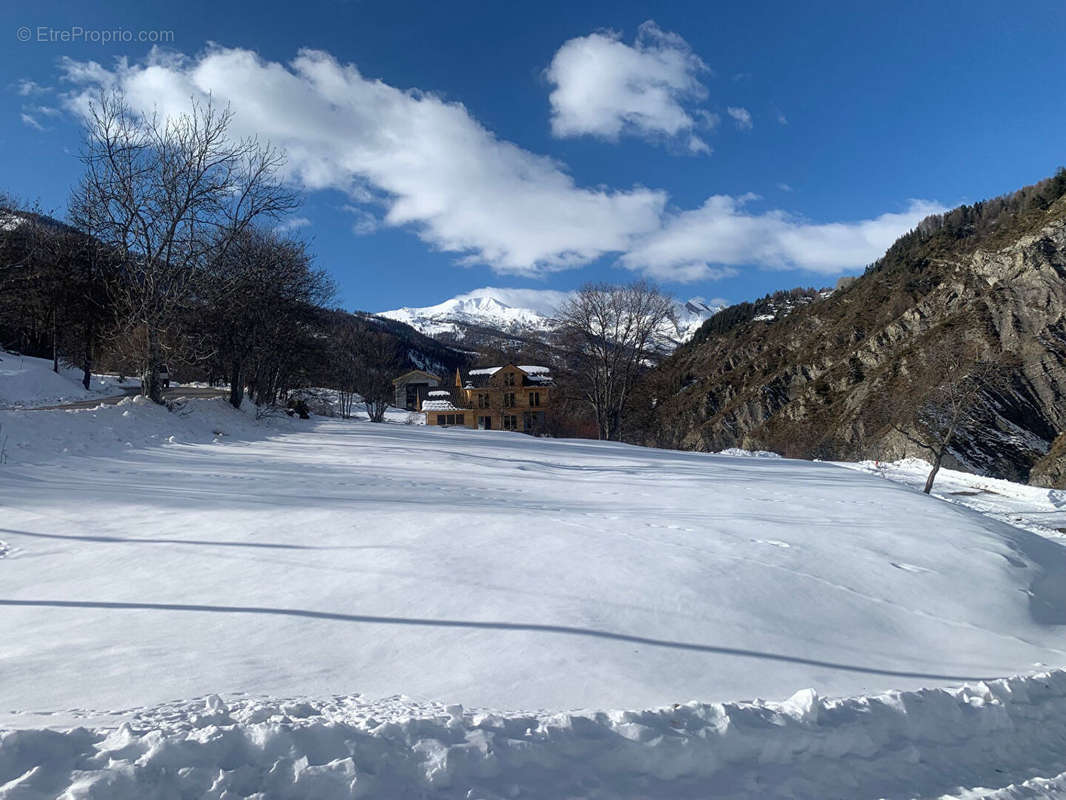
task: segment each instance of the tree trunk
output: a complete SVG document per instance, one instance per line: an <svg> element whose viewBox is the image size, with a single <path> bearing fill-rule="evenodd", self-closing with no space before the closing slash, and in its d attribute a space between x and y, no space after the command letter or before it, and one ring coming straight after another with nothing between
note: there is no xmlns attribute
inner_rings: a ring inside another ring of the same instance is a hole
<svg viewBox="0 0 1066 800"><path fill-rule="evenodd" d="M147 336L147 361L145 373L142 379L142 393L154 402L159 404L163 404L161 380L159 376L162 359L158 332L153 327L149 326Z"/></svg>
<svg viewBox="0 0 1066 800"><path fill-rule="evenodd" d="M90 315L90 319L87 323L84 345L83 364L83 373L82 384L86 390L90 390L93 362L93 342L95 334L94 329L94 322Z"/></svg>
<svg viewBox="0 0 1066 800"><path fill-rule="evenodd" d="M244 396L244 389L242 375L241 365L236 359L231 363L229 402L236 409L240 409Z"/></svg>
<svg viewBox="0 0 1066 800"><path fill-rule="evenodd" d="M940 468L944 453L944 449L937 451L937 453L932 468L927 478L923 491L925 494L930 494L934 484L935 478Z"/></svg>
<svg viewBox="0 0 1066 800"><path fill-rule="evenodd" d="M52 345L53 367L53 372L58 373L59 371L58 346L57 343L57 330L56 311L53 305L52 314Z"/></svg>

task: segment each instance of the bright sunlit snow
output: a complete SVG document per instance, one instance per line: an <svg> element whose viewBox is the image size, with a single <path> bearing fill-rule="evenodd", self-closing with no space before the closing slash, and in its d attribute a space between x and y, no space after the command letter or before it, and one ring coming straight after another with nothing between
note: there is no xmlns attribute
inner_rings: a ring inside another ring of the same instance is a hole
<svg viewBox="0 0 1066 800"><path fill-rule="evenodd" d="M1057 623L1065 615L1054 584L1064 573L1066 550L1044 539L880 479L827 464L659 451L585 441L550 441L505 433L325 420L258 425L219 401L195 401L179 414L131 403L92 411L7 412L1 417L12 438L0 488L5 544L0 621L4 650L0 710L26 712L110 711L210 693L409 695L418 698L508 709L642 707L695 699L782 698L805 686L836 695L945 684L1030 670L1062 661ZM4 721L25 723L41 717L5 713Z"/></svg>
<svg viewBox="0 0 1066 800"><path fill-rule="evenodd" d="M693 797L790 797L869 796L1052 797L1066 781L1066 672L1045 672L1064 661L1060 627L1066 620L1066 553L1053 527L1064 494L944 470L935 498L903 485L923 479L922 463L838 465L787 460L738 450L712 455L416 425L414 414L390 412L391 423L253 416L215 400L175 398L173 412L137 398L90 410L0 411L0 643L0 797L248 796L281 797L570 797L582 785L588 798Z"/></svg>

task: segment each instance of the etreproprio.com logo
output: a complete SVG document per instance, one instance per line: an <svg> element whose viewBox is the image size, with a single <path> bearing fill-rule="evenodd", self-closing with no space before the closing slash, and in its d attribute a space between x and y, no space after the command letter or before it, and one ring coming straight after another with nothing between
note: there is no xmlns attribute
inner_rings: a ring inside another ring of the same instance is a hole
<svg viewBox="0 0 1066 800"><path fill-rule="evenodd" d="M174 32L170 30L147 30L87 28L80 26L59 27L45 26L19 26L16 31L16 38L19 42L30 43L65 43L74 44L87 43L91 44L138 43L166 44L174 42Z"/></svg>

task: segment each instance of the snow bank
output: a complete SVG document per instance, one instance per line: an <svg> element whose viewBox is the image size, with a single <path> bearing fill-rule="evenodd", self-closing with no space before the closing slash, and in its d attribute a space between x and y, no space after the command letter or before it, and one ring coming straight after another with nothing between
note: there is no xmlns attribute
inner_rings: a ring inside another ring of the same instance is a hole
<svg viewBox="0 0 1066 800"><path fill-rule="evenodd" d="M87 409L32 411L0 411L0 436L6 437L6 453L8 465L49 462L71 456L104 457L130 450L166 446L258 439L280 431L294 429L299 421L280 414L256 420L253 409L237 411L223 398L195 399L179 402L173 411L137 395L114 404Z"/></svg>
<svg viewBox="0 0 1066 800"><path fill-rule="evenodd" d="M86 391L81 384L81 371L63 367L58 374L52 371L52 362L44 359L21 356L0 350L0 408L16 408L55 404L69 401L89 399L95 396L122 393L115 376L93 376L90 391Z"/></svg>
<svg viewBox="0 0 1066 800"><path fill-rule="evenodd" d="M777 458L781 458L781 455L775 452L763 450L748 450L740 448L727 448L716 453L716 455L721 455L735 457Z"/></svg>
<svg viewBox="0 0 1066 800"><path fill-rule="evenodd" d="M218 798L253 797L318 800L334 798L630 798L827 798L934 797L947 793L961 797L1049 797L1064 784L1056 772L1066 768L1066 673L1059 671L956 688L887 693L846 699L824 699L806 689L784 702L690 703L650 710L525 714L478 711L398 698L370 704L358 696L341 696L322 701L208 697L203 701L150 708L114 729L19 730L0 733L0 797L135 800L177 797Z"/></svg>

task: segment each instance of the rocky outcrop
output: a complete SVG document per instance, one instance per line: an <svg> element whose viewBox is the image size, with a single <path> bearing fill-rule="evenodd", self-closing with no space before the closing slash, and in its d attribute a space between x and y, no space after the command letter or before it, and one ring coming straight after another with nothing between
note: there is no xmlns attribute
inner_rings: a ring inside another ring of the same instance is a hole
<svg viewBox="0 0 1066 800"><path fill-rule="evenodd" d="M737 447L771 449L794 457L853 458L922 455L902 434L944 377L935 373L939 355L949 351L976 361L1000 363L1007 376L997 387L982 394L972 422L965 426L952 449L952 466L1016 480L1038 479L1050 485L1066 485L1066 446L1051 448L1066 422L1066 173L993 203L994 216L983 203L938 217L902 239L860 279L775 321L745 320L735 327L697 338L667 361L656 376L658 393L653 420L645 433L649 443L703 450Z"/></svg>
<svg viewBox="0 0 1066 800"><path fill-rule="evenodd" d="M1046 455L1035 463L1029 475L1029 482L1034 485L1050 488L1066 488L1066 434L1060 434L1054 441Z"/></svg>

